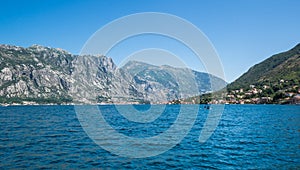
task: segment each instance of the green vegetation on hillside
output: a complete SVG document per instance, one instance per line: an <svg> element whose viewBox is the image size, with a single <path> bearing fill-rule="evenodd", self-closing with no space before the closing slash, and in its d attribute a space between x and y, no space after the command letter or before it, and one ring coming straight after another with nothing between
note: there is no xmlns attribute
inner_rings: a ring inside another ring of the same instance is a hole
<svg viewBox="0 0 300 170"><path fill-rule="evenodd" d="M232 83L227 86L227 92L218 95L222 97L218 99L214 97L217 93L203 95L181 100L180 103L198 103L202 104L207 103L228 103L241 104L248 103L259 104L257 103L265 104L269 104L273 103L278 104L300 104L300 44L295 46L295 47L288 51L274 55L260 63L253 66L249 70L236 80ZM179 101L173 101L173 103L177 103Z"/></svg>
<svg viewBox="0 0 300 170"><path fill-rule="evenodd" d="M228 90L233 90L242 88L244 89L248 89L250 85L260 85L264 84L268 85L275 84L280 80L295 81L299 82L300 78L300 43L296 46L288 51L274 55L260 63L253 66L244 74L232 83L227 86Z"/></svg>

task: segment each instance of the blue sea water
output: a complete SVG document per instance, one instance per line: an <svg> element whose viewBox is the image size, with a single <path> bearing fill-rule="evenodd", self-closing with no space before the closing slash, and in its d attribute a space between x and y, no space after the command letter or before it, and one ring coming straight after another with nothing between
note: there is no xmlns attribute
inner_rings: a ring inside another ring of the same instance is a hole
<svg viewBox="0 0 300 170"><path fill-rule="evenodd" d="M0 107L0 167L4 169L28 168L33 169L39 168L54 169L80 169L84 168L103 169L216 169L300 169L300 106L288 105L226 105L218 127L210 138L204 143L198 143L199 135L209 111L200 105L198 116L193 127L186 137L177 145L165 153L152 157L138 159L122 157L110 153L94 143L85 132L77 118L74 106L18 106ZM136 123L128 120L118 114L114 106L110 105L102 105L99 109L106 110L102 113L109 124L124 135L143 138L157 135L167 130L177 118L180 105L168 105L163 114L152 123ZM135 106L136 109L146 110L150 107L145 105Z"/></svg>

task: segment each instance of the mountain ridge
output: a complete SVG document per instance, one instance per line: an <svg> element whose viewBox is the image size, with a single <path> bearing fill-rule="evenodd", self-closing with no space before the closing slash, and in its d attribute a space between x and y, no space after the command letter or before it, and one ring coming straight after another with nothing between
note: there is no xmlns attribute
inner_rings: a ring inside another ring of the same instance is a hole
<svg viewBox="0 0 300 170"><path fill-rule="evenodd" d="M247 86L267 80L273 83L273 82L277 81L281 79L286 79L286 75L291 73L284 72L282 76L277 79L272 79L272 76L277 73L273 71L277 67L278 71L285 71L285 69L279 69L278 67L284 67L288 68L288 65L284 65L284 64L288 59L295 58L296 63L299 63L300 49L300 43L299 43L291 49L274 55L266 59L261 62L256 64L249 68L249 70L243 74L238 78L234 81L228 85L228 89L247 88ZM298 74L293 76L292 78L297 78L297 76L300 77L299 72ZM297 69L297 65L293 66Z"/></svg>
<svg viewBox="0 0 300 170"><path fill-rule="evenodd" d="M196 94L182 84L181 89L178 83L184 81L178 81L172 72L179 69L164 66L157 70L157 67L141 63L142 67L153 67L143 73L152 73L143 78L142 72L137 76L130 74L134 69L131 70L117 67L111 58L105 56L79 55L74 55L62 49L46 47L38 45L34 45L27 48L9 45L0 45L0 103L83 103L124 103L133 102L137 103L152 102L163 102ZM226 82L214 76L190 70L190 77L186 76L180 76L187 80L194 76L194 73L213 77L215 80L225 84ZM205 92L210 91L209 87L203 87ZM210 84L209 81L203 84ZM199 88L195 86L196 91Z"/></svg>
<svg viewBox="0 0 300 170"><path fill-rule="evenodd" d="M198 104L200 103L205 104L209 103L216 104L243 104L247 103L252 104L300 104L300 44L296 44L292 49L276 54L253 66L241 76L233 82L227 85L225 89L215 92L198 96L191 97L184 99L171 101L174 103L185 103Z"/></svg>

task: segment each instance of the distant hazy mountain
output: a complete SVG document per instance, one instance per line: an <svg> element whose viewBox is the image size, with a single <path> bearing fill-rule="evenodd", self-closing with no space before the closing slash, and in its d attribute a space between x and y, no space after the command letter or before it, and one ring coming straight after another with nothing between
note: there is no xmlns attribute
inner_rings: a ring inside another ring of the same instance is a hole
<svg viewBox="0 0 300 170"><path fill-rule="evenodd" d="M0 45L0 103L20 103L24 102L51 103L97 103L101 102L105 103L114 102L118 103L137 102L162 102L185 97L194 96L200 93L211 91L211 82L222 88L226 83L222 80L214 76L204 73L197 72L189 69L180 68L176 68L168 66L155 66L144 63L131 61L121 68L117 68L112 59L104 56L83 56L73 55L63 50L35 45L27 48L5 45Z"/></svg>
<svg viewBox="0 0 300 170"><path fill-rule="evenodd" d="M257 64L252 67L245 73L240 77L232 83L228 85L228 89L230 90L234 89L247 88L251 85L259 85L257 86L266 85L270 85L278 83L280 80L284 81L288 81L295 82L291 84L296 84L300 82L300 43L293 48L291 50L274 55L260 63Z"/></svg>
<svg viewBox="0 0 300 170"><path fill-rule="evenodd" d="M139 90L145 93L143 94L148 96L146 97L150 99L155 99L157 94L160 94L162 99L163 98L168 101L175 99L185 98L212 91L212 84L216 87L218 87L214 90L219 90L226 86L226 82L219 78L209 74L192 70L187 68L180 68L172 67L167 65L159 66L151 65L146 63L135 61L130 61L122 67L123 70L131 75L135 81L138 87L142 87L144 88ZM156 93L158 89L162 93Z"/></svg>

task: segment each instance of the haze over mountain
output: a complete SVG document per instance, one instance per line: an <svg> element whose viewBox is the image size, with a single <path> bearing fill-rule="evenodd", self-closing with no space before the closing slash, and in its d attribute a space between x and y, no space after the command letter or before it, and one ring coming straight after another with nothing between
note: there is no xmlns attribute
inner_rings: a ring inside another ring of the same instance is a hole
<svg viewBox="0 0 300 170"><path fill-rule="evenodd" d="M73 55L63 50L36 45L26 48L8 45L0 45L0 103L22 103L26 102L43 103L122 103L134 102L141 103L155 102L159 103L181 98L185 98L220 89L226 85L225 81L212 75L206 73L202 73L185 68L176 68L169 66L155 66L140 62L132 61L126 64L121 68L117 68L112 59L104 56L96 56L84 55L86 56Z"/></svg>

